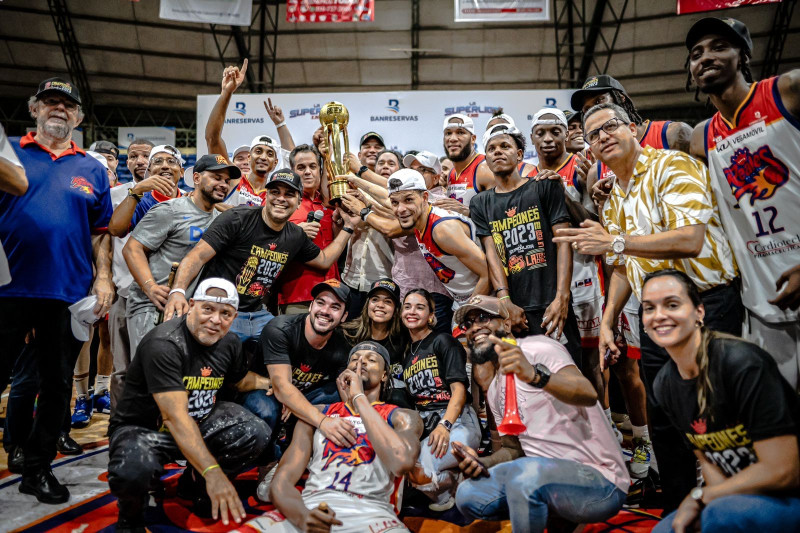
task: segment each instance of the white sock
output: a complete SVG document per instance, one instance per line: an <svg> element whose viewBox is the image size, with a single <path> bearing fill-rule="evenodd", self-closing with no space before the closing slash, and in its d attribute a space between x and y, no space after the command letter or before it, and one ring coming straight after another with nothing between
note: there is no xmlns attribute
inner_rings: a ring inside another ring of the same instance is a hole
<svg viewBox="0 0 800 533"><path fill-rule="evenodd" d="M77 397L84 398L88 396L88 375L80 378L74 378L74 384L76 392Z"/></svg>
<svg viewBox="0 0 800 533"><path fill-rule="evenodd" d="M647 425L642 426L638 426L632 425L633 438L642 438L643 440L650 441L650 439Z"/></svg>
<svg viewBox="0 0 800 533"><path fill-rule="evenodd" d="M109 386L110 376L106 375L100 375L96 375L94 390L95 394L99 395L108 390Z"/></svg>
<svg viewBox="0 0 800 533"><path fill-rule="evenodd" d="M608 420L610 424L614 427L616 427L612 418L611 410L610 407L606 409L604 409L604 413Z"/></svg>

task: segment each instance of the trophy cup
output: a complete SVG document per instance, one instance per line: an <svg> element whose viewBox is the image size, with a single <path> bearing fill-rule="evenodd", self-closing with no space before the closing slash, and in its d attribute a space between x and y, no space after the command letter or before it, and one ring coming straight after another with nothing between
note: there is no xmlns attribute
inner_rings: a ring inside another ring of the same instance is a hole
<svg viewBox="0 0 800 533"><path fill-rule="evenodd" d="M349 157L350 157L347 126L349 119L349 113L346 107L338 102L330 102L322 106L319 117L328 147L328 152L324 157L326 170L329 176L330 204L340 203L349 187L349 183L343 176L350 173Z"/></svg>

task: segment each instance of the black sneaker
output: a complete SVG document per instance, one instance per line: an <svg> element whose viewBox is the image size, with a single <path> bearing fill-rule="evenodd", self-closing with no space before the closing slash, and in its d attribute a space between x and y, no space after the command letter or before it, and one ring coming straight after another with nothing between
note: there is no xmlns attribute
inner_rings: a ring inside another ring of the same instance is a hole
<svg viewBox="0 0 800 533"><path fill-rule="evenodd" d="M8 458L8 468L9 472L16 474L22 474L23 470L24 460L24 452L22 446L14 446L9 453Z"/></svg>
<svg viewBox="0 0 800 533"><path fill-rule="evenodd" d="M50 467L30 475L23 474L21 482L19 486L19 492L36 496L37 500L43 503L52 504L59 504L67 502L70 496L69 490L57 480Z"/></svg>
<svg viewBox="0 0 800 533"><path fill-rule="evenodd" d="M57 451L63 455L79 455L83 452L83 448L73 439L66 433L61 433L57 441Z"/></svg>
<svg viewBox="0 0 800 533"><path fill-rule="evenodd" d="M120 517L116 525L116 533L146 533L144 515L134 518L130 518Z"/></svg>

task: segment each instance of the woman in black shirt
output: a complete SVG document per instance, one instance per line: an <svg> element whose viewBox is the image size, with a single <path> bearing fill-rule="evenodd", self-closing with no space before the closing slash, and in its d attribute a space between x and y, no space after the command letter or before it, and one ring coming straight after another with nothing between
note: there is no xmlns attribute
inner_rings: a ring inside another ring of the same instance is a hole
<svg viewBox="0 0 800 533"><path fill-rule="evenodd" d="M451 508L455 502L453 495L456 487L455 470L459 461L450 450L450 441L458 441L473 447L478 446L480 441L480 427L477 416L469 403L467 388L466 353L460 343L447 333L434 333L435 319L435 304L429 292L423 289L416 289L409 292L404 299L401 315L403 325L407 328L411 341L403 362L403 378L416 408L425 422L426 430L433 428L423 442L416 471L408 476L413 485L432 499L431 510L442 511Z"/></svg>
<svg viewBox="0 0 800 533"><path fill-rule="evenodd" d="M673 425L682 433L701 465L705 485L692 490L676 511L665 518L653 531L657 533L692 531L800 531L800 454L798 450L798 433L800 429L800 408L796 393L780 374L773 358L757 346L741 339L706 329L703 324L705 312L697 287L685 273L669 269L647 275L642 292L643 323L648 336L668 352L671 360L659 371L654 384L655 402L661 405Z"/></svg>
<svg viewBox="0 0 800 533"><path fill-rule="evenodd" d="M342 330L347 341L351 347L365 341L373 341L385 347L390 354L391 362L391 374L393 378L393 389L386 402L408 409L414 409L413 404L409 400L402 374L403 357L408 343L408 334L402 324L400 317L400 291L398 286L392 279L384 278L373 283L371 288L367 295L367 302L358 318L342 324Z"/></svg>

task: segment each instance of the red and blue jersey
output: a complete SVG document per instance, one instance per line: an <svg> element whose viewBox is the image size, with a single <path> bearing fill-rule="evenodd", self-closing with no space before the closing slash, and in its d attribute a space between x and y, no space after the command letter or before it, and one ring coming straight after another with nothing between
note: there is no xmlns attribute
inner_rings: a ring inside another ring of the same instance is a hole
<svg viewBox="0 0 800 533"><path fill-rule="evenodd" d="M93 275L93 263L91 234L105 232L112 213L109 182L105 168L73 143L69 149L57 156L34 140L34 133L30 133L12 145L27 174L29 185L27 193L22 197L0 192L0 239L7 255L12 279L11 283L0 288L0 297L41 298L52 299L73 303L88 295Z"/></svg>
<svg viewBox="0 0 800 533"><path fill-rule="evenodd" d="M469 207L470 199L478 193L477 176L477 169L485 160L484 154L477 154L463 170L459 173L456 172L455 168L451 169L447 179L447 193L448 197L455 199Z"/></svg>
<svg viewBox="0 0 800 533"><path fill-rule="evenodd" d="M134 229L138 223L147 213L152 207L159 203L174 199L174 198L162 194L155 190L153 190L143 195L143 196L138 203L131 218L130 227L130 232ZM177 194L175 198L182 197L181 190L177 190Z"/></svg>

